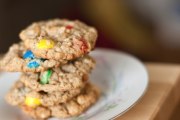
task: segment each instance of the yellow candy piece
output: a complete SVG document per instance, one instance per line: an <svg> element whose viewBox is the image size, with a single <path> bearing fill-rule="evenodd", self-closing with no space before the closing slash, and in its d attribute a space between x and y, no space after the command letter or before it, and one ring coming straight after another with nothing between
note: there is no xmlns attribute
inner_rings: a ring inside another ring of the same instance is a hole
<svg viewBox="0 0 180 120"><path fill-rule="evenodd" d="M40 49L49 49L53 48L55 43L53 42L55 41L50 40L42 39L38 42L37 47Z"/></svg>
<svg viewBox="0 0 180 120"><path fill-rule="evenodd" d="M41 103L40 99L36 98L28 97L26 97L25 102L26 105L30 107L36 107L40 105L41 105Z"/></svg>

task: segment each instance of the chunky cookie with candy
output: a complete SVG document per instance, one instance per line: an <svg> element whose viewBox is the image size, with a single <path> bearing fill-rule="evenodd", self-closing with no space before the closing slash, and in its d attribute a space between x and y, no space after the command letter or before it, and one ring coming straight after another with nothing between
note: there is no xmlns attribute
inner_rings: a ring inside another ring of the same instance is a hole
<svg viewBox="0 0 180 120"><path fill-rule="evenodd" d="M65 91L84 87L88 79L88 75L94 67L95 65L95 61L89 56L85 56L82 58L80 58L70 62L68 62L68 64L63 65L57 68L50 69L46 71L39 73L23 73L20 79L25 85L32 89L36 91L41 91L50 92L48 93L55 91Z"/></svg>
<svg viewBox="0 0 180 120"><path fill-rule="evenodd" d="M8 93L6 97L7 102L14 106L18 106L24 104L28 105L26 106L34 107L38 105L49 106L53 106L57 104L64 103L76 96L83 90L81 89L76 89L68 91L61 91L63 92L58 91L52 92L49 94L50 93L40 91L40 92L33 91L33 90L25 86L21 81L17 81L12 88Z"/></svg>
<svg viewBox="0 0 180 120"><path fill-rule="evenodd" d="M29 116L30 116L35 119L40 120L47 120L47 118L54 117L61 118L65 118L79 115L89 108L92 105L98 100L99 96L99 90L96 88L97 87L91 84L89 82L81 92L80 94L70 100L65 103L57 104L53 106L47 107L42 105L40 101L36 98L29 98L31 99L26 102L26 100L23 105L20 105L21 109ZM29 102L30 100L30 104Z"/></svg>
<svg viewBox="0 0 180 120"><path fill-rule="evenodd" d="M93 51L96 42L97 36L97 32L95 28L88 26L81 22L76 20L77 21L73 21L62 19L56 19L52 20L36 22L32 24L20 33L20 37L24 42L26 47L32 50L33 52L36 56L48 59L53 59L58 61L67 60L71 60L82 56L88 54L92 49Z"/></svg>
<svg viewBox="0 0 180 120"><path fill-rule="evenodd" d="M0 61L0 67L6 71L13 72L39 72L47 70L47 69L57 67L63 64L67 63L68 62L64 60L60 61L56 61L52 59L47 59L36 57L31 50L27 50L22 42L18 44L13 44L10 48L8 52Z"/></svg>
<svg viewBox="0 0 180 120"><path fill-rule="evenodd" d="M27 115L35 119L40 120L46 120L51 117L64 118L71 117L79 115L89 108L98 100L99 96L99 90L93 85L88 81L89 75L95 66L95 60L87 54L94 49L97 37L97 32L95 28L88 26L83 23L79 21L73 21L62 19L55 19L53 20L42 21L34 23L21 32L20 35L22 42L11 46L8 52L0 61L0 67L6 71L15 72L22 72L20 78L14 85L8 93L6 97L7 102L12 105L20 107Z"/></svg>

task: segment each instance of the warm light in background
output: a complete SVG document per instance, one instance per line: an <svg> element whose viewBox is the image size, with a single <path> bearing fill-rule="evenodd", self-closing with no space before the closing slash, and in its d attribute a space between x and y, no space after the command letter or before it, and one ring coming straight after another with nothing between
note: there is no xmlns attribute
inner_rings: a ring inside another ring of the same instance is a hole
<svg viewBox="0 0 180 120"><path fill-rule="evenodd" d="M137 56L143 60L150 61L173 62L180 62L180 57L179 55L180 51L180 8L180 3L176 0L154 0L146 1L138 0L134 1L130 0L88 0L90 1L78 0L74 1L60 0L62 1L56 0L52 1L48 0L44 1L40 0L36 1L34 0L28 1L16 0L18 1L6 0L0 0L0 45L1 43L0 51L1 53L5 52L12 43L19 41L18 34L23 28L32 22L40 20L59 17L60 18L79 19L85 22L98 28L99 34L99 38L97 44L98 47L104 47L121 50L132 53Z"/></svg>

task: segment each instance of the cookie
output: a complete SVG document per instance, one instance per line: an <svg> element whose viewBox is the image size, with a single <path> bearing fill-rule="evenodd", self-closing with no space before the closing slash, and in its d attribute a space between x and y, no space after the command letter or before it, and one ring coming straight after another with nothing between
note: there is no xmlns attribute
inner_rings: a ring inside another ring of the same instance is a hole
<svg viewBox="0 0 180 120"><path fill-rule="evenodd" d="M90 84L87 84L87 85L83 91L77 96L72 99L66 103L60 104L53 106L49 107L45 107L41 105L34 108L30 107L25 106L27 105L22 105L20 106L23 111L29 116L30 116L35 119L39 119L41 120L46 119L52 117L62 118L66 118L76 116L81 114L91 106L98 100L100 93L99 95L99 90L94 86Z"/></svg>
<svg viewBox="0 0 180 120"><path fill-rule="evenodd" d="M25 85L32 89L36 91L41 91L50 92L48 93L55 91L65 91L84 87L84 86L88 79L88 75L94 67L95 65L95 61L89 56L85 56L82 58L80 58L74 61L72 61L67 64L61 66L57 68L50 69L44 72L38 73L23 73L20 79Z"/></svg>
<svg viewBox="0 0 180 120"><path fill-rule="evenodd" d="M6 70L4 71L15 72L39 72L44 71L50 68L57 67L62 64L64 64L68 62L66 61L56 61L51 59L51 60L40 58L36 57L33 53L32 51L26 49L23 43L18 43L20 44L13 44L10 48L8 52L0 61L0 65L1 69Z"/></svg>
<svg viewBox="0 0 180 120"><path fill-rule="evenodd" d="M6 97L6 99L10 105L17 106L24 104L26 102L28 105L33 106L29 101L35 99L36 97L36 101L39 101L39 105L40 104L47 107L48 106L55 106L57 104L64 103L76 96L80 93L82 89L76 89L68 91L64 91L62 92L56 91L49 94L50 93L42 92L37 92L33 91L29 88L24 85L21 81L17 81L9 92Z"/></svg>
<svg viewBox="0 0 180 120"><path fill-rule="evenodd" d="M73 21L68 20L64 19L55 19L51 20L43 21L33 23L20 33L20 37L24 42L26 47L33 51L33 52L36 56L48 59L61 60L71 60L82 56L89 53L90 51L94 49L97 37L97 32L95 28L88 26L85 24L77 20Z"/></svg>

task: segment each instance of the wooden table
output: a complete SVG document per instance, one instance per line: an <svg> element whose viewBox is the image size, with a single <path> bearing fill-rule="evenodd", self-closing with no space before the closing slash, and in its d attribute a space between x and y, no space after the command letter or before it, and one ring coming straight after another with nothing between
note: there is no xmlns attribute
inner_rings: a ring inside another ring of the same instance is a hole
<svg viewBox="0 0 180 120"><path fill-rule="evenodd" d="M149 72L150 80L150 82L148 90L144 97L140 100L138 104L137 104L131 109L126 113L117 119L118 120L166 120L170 119L171 115L175 108L178 104L180 99L180 65L166 64L160 64L148 63L146 65Z"/></svg>

